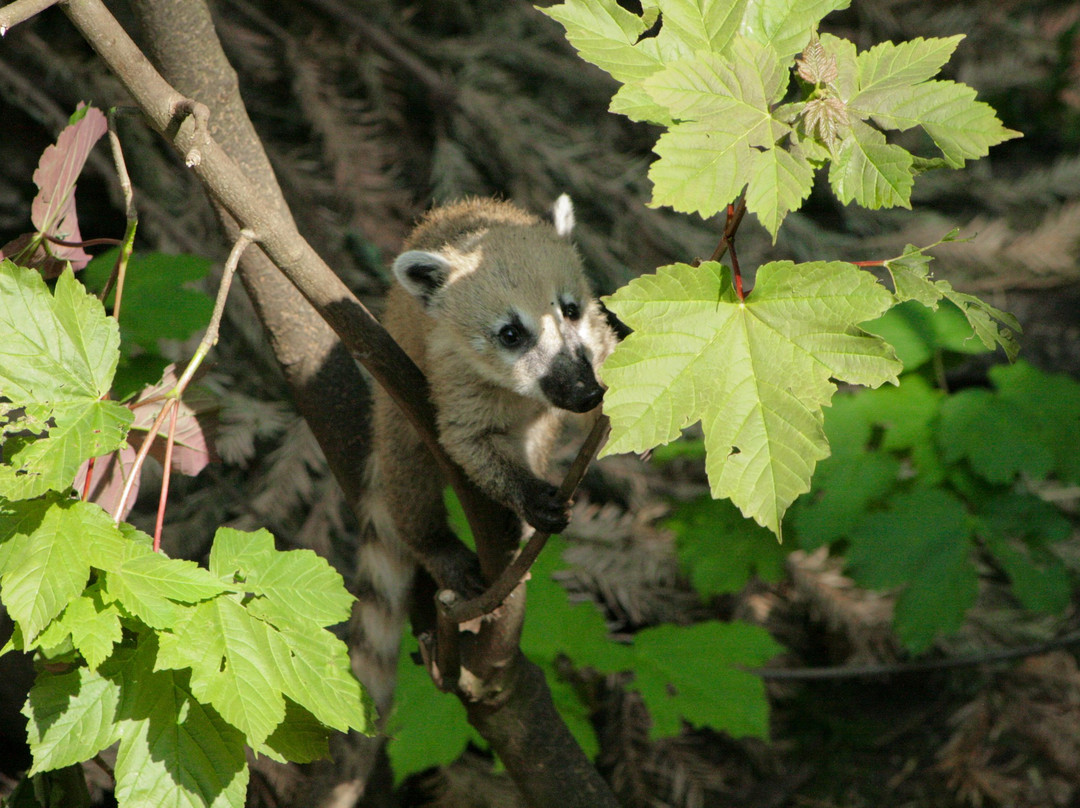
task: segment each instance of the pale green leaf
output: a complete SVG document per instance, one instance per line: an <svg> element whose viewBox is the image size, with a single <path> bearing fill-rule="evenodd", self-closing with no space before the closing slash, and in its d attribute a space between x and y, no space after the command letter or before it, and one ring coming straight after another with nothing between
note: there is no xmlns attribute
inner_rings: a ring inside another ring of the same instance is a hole
<svg viewBox="0 0 1080 808"><path fill-rule="evenodd" d="M934 77L948 60L959 43L964 38L963 34L946 38L914 39L897 45L891 42L882 42L857 56L858 88L854 94L845 98L850 107L874 112L888 102L888 96L898 90L910 88Z"/></svg>
<svg viewBox="0 0 1080 808"><path fill-rule="evenodd" d="M902 87L877 96L873 107L860 108L862 117L869 115L882 127L903 130L921 125L941 150L947 165L958 169L967 160L986 156L990 147L1009 139L1020 137L1020 133L1005 128L989 105L976 101L976 91L966 85L948 81L930 81L911 87Z"/></svg>
<svg viewBox="0 0 1080 808"><path fill-rule="evenodd" d="M566 30L567 38L585 60L602 68L623 84L640 80L663 66L664 60L661 54L661 46L656 37L641 39L641 35L656 21L656 13L640 17L620 7L615 0L570 0L564 4L538 9L543 13L561 23Z"/></svg>
<svg viewBox="0 0 1080 808"><path fill-rule="evenodd" d="M609 107L610 112L624 115L632 120L653 123L669 127L675 123L666 108L654 101L639 83L622 85L613 97Z"/></svg>
<svg viewBox="0 0 1080 808"><path fill-rule="evenodd" d="M707 218L733 201L750 179L757 148L770 149L791 128L772 117L769 106L780 97L787 77L769 48L741 38L736 38L730 60L699 52L694 59L681 60L646 81L644 87L654 101L666 107L676 119L686 120L661 137L655 149L660 158L650 168L650 179L654 182L653 205L669 205L682 212L696 212Z"/></svg>
<svg viewBox="0 0 1080 808"><path fill-rule="evenodd" d="M120 739L120 729L116 715L120 697L118 684L87 668L80 667L63 674L40 673L32 688L22 712L28 718L27 735L34 761L30 774L80 763L93 757Z"/></svg>
<svg viewBox="0 0 1080 808"><path fill-rule="evenodd" d="M659 5L662 15L662 30L674 35L690 49L721 53L725 51L739 27L748 0L660 0Z"/></svg>
<svg viewBox="0 0 1080 808"><path fill-rule="evenodd" d="M310 550L279 552L275 549L273 536L266 530L247 532L226 528L218 528L211 551L209 564L212 574L227 581L235 578L243 584L245 591L265 597L273 609L265 613L277 626L289 621L299 621L310 626L327 626L343 622L349 618L354 599L345 588L343 578L326 560Z"/></svg>
<svg viewBox="0 0 1080 808"><path fill-rule="evenodd" d="M121 446L132 417L130 411L115 402L100 400L108 391L119 356L119 336L115 320L106 317L103 307L75 280L70 270L61 275L51 293L38 272L4 261L0 263L0 398L25 409L21 416L3 424L4 441L3 462L0 466L0 495L15 499L30 499L51 489L64 490L70 486L82 461L107 453Z"/></svg>
<svg viewBox="0 0 1080 808"><path fill-rule="evenodd" d="M637 279L605 302L635 332L623 341L601 369L606 384L605 411L612 419L612 436L603 453L639 452L674 439L686 425L701 419L708 451L707 468L713 496L731 498L743 513L779 534L781 516L795 498L807 490L815 464L829 453L822 429L822 410L836 389L831 379L872 386L895 381L901 365L887 344L856 326L881 314L892 305L892 295L870 275L844 263L770 263L759 268L755 287L744 303L738 300L724 266L708 261L699 267L672 265Z"/></svg>
<svg viewBox="0 0 1080 808"><path fill-rule="evenodd" d="M660 158L652 164L648 175L654 186L652 204L669 206L678 211L698 214L704 217L713 215L735 199L749 180L753 159L753 151L746 138L748 133L737 121L731 121L726 128L711 122L682 124L660 137L655 149Z"/></svg>
<svg viewBox="0 0 1080 808"><path fill-rule="evenodd" d="M375 731L375 712L373 702L351 670L348 647L325 629L303 630L292 624L282 625L281 635L285 642L271 646L278 656L276 662L283 675L285 694L326 726L341 731L353 729L369 735Z"/></svg>
<svg viewBox="0 0 1080 808"><path fill-rule="evenodd" d="M746 198L747 209L755 214L771 235L774 243L780 226L788 213L799 208L803 200L808 197L812 188L814 174L813 169L801 151L789 151L777 147L754 152L751 174L747 189Z"/></svg>
<svg viewBox="0 0 1080 808"><path fill-rule="evenodd" d="M36 645L46 649L51 648L70 637L73 645L83 656L91 669L95 669L110 656L114 647L122 638L120 615L114 605L102 603L96 584L80 597L70 603L59 618L51 623L38 637Z"/></svg>
<svg viewBox="0 0 1080 808"><path fill-rule="evenodd" d="M246 735L248 744L257 750L285 716L285 706L282 691L286 682L275 661L289 653L280 634L269 625L250 614L234 596L222 596L198 604L175 632L162 634L155 669L191 669L191 692L199 701L214 707L223 718Z"/></svg>
<svg viewBox="0 0 1080 808"><path fill-rule="evenodd" d="M42 629L85 589L92 566L99 556L108 554L102 549L125 541L106 513L91 503L75 501L57 495L40 499L8 503L0 529L0 557L4 562L0 574L0 594L9 613L19 626L27 643L32 643Z"/></svg>
<svg viewBox="0 0 1080 808"><path fill-rule="evenodd" d="M850 4L850 0L749 0L740 27L741 34L762 44L771 46L781 59L786 61L803 49L809 41L812 33L824 17L833 11L845 8Z"/></svg>
<svg viewBox="0 0 1080 808"><path fill-rule="evenodd" d="M167 806L171 808L240 808L244 806L249 774L244 751L244 736L213 710L193 698L184 674L153 670L152 643L147 643L120 671L125 697L121 707L121 739L115 765L116 795L120 808L144 806Z"/></svg>
<svg viewBox="0 0 1080 808"><path fill-rule="evenodd" d="M653 100L667 108L675 119L697 121L735 116L745 128L752 130L747 136L754 145L766 145L775 140L769 105L778 101L787 85L788 73L771 48L738 36L734 42L730 58L699 51L690 58L679 60L644 81L643 85Z"/></svg>
<svg viewBox="0 0 1080 808"><path fill-rule="evenodd" d="M887 143L884 135L860 121L853 121L849 136L844 138L837 150L829 172L830 183L839 200L846 205L853 201L863 206L872 209L901 206L910 209L910 196L914 181L911 169L913 156L903 148Z"/></svg>
<svg viewBox="0 0 1080 808"><path fill-rule="evenodd" d="M162 629L168 628L176 621L178 613L177 604L193 604L231 590L228 586L192 561L170 558L142 544L131 543L125 551L120 566L107 572L104 594L107 600L120 603L126 610L152 627Z"/></svg>

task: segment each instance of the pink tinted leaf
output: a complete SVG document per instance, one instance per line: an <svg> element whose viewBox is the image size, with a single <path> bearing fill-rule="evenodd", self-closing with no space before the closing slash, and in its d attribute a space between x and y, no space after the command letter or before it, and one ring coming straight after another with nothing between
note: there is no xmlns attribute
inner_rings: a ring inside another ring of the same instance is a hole
<svg viewBox="0 0 1080 808"><path fill-rule="evenodd" d="M212 446L212 435L216 432L218 404L216 400L207 393L197 388L188 387L182 398L177 418L172 461L173 469L189 476L195 476L210 462L217 458ZM175 365L170 364L163 373L162 381L155 385L146 387L131 405L135 418L128 437L129 442L137 441L141 445L142 436L139 432L148 432L164 403L163 396L173 389L178 379ZM160 463L164 461L165 440L168 434L168 418L160 428L151 453Z"/></svg>
<svg viewBox="0 0 1080 808"><path fill-rule="evenodd" d="M48 147L43 153L33 178L40 191L32 203L31 218L38 232L68 242L82 242L77 219L74 196L76 183L91 149L107 130L106 116L98 109L89 107L79 119L65 128L60 134L56 143ZM73 269L81 269L91 258L80 248L51 244L48 249L57 259L71 261Z"/></svg>

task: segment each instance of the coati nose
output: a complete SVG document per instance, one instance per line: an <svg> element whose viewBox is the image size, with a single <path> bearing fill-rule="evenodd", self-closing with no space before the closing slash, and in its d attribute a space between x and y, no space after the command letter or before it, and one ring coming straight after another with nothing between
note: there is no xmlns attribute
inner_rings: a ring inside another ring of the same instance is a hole
<svg viewBox="0 0 1080 808"><path fill-rule="evenodd" d="M596 385L595 389L586 394L582 399L582 408L579 412L588 412L600 404L603 398L603 389Z"/></svg>
<svg viewBox="0 0 1080 808"><path fill-rule="evenodd" d="M590 359L584 350L579 348L574 354L564 351L557 355L548 372L540 381L540 387L546 397L554 406L573 412L582 413L590 411L600 403L603 397L603 390L596 378Z"/></svg>

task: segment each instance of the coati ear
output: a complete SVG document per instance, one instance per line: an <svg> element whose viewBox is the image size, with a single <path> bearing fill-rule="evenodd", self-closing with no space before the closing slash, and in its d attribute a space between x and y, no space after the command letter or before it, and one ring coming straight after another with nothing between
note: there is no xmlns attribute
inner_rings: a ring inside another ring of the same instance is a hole
<svg viewBox="0 0 1080 808"><path fill-rule="evenodd" d="M450 275L451 265L444 257L436 253L416 250L409 250L396 257L392 268L395 276L403 287L427 308L433 297L446 283Z"/></svg>
<svg viewBox="0 0 1080 808"><path fill-rule="evenodd" d="M557 198L552 207L551 214L556 231L559 236L565 238L569 237L575 225L575 218L572 200L565 192Z"/></svg>

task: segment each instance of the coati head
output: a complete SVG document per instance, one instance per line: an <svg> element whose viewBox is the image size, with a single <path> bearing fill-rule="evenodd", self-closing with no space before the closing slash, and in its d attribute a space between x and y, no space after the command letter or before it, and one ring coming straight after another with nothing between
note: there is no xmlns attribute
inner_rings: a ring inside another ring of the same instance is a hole
<svg viewBox="0 0 1080 808"><path fill-rule="evenodd" d="M567 238L574 221L568 197L561 197L555 208L555 225L547 224L506 202L473 201L440 209L418 226L404 252L395 261L392 269L401 286L411 294L432 320L428 341L431 363L439 362L439 354L465 359L469 367L488 382L518 394L568 411L587 412L600 403L603 393L594 370L609 354L616 340L588 286L579 254Z"/></svg>

